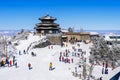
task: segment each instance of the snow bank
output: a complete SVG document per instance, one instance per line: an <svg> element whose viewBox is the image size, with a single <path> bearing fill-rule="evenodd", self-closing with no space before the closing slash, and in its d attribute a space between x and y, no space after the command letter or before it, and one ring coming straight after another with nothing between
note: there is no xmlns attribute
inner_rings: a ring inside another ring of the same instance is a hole
<svg viewBox="0 0 120 80"><path fill-rule="evenodd" d="M28 39L26 40L20 40L19 42L19 46L15 47L18 49L16 50L24 51L22 50L27 50L27 49L30 45L31 43L36 42L45 37L46 36L40 36L42 37L35 35L34 37L33 34L29 34Z"/></svg>

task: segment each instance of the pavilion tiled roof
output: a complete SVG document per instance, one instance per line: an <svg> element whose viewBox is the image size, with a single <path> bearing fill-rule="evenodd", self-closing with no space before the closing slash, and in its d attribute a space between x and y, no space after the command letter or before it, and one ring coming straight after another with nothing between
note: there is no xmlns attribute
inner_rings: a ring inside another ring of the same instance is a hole
<svg viewBox="0 0 120 80"><path fill-rule="evenodd" d="M35 29L61 29L58 27L54 27L56 28L50 27L46 27L48 28L44 27L35 27Z"/></svg>
<svg viewBox="0 0 120 80"><path fill-rule="evenodd" d="M39 27L44 26L59 26L59 24L55 23L43 24L45 23L38 23L35 25Z"/></svg>
<svg viewBox="0 0 120 80"><path fill-rule="evenodd" d="M41 18L38 19L40 20L55 20L57 19L51 16L47 15Z"/></svg>

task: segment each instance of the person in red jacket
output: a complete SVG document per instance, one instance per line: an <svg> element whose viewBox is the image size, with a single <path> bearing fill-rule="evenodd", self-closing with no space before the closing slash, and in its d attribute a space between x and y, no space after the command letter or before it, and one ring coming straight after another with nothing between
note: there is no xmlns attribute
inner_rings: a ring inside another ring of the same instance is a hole
<svg viewBox="0 0 120 80"><path fill-rule="evenodd" d="M105 66L107 69L108 65L108 61L106 61L106 66Z"/></svg>
<svg viewBox="0 0 120 80"><path fill-rule="evenodd" d="M29 62L28 65L29 71L31 68L31 64Z"/></svg>
<svg viewBox="0 0 120 80"><path fill-rule="evenodd" d="M62 62L64 62L64 57L62 55Z"/></svg>
<svg viewBox="0 0 120 80"><path fill-rule="evenodd" d="M10 60L10 66L12 66L12 60Z"/></svg>
<svg viewBox="0 0 120 80"><path fill-rule="evenodd" d="M68 57L68 62L70 65L70 59Z"/></svg>

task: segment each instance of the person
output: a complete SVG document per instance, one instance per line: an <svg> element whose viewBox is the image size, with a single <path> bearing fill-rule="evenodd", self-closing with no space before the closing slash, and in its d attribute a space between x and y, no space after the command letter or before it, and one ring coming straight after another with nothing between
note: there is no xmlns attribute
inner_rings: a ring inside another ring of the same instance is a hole
<svg viewBox="0 0 120 80"><path fill-rule="evenodd" d="M70 59L68 57L68 62L70 65Z"/></svg>
<svg viewBox="0 0 120 80"><path fill-rule="evenodd" d="M71 58L71 62L73 63L73 58Z"/></svg>
<svg viewBox="0 0 120 80"><path fill-rule="evenodd" d="M10 68L12 65L12 60L10 60Z"/></svg>
<svg viewBox="0 0 120 80"><path fill-rule="evenodd" d="M50 45L48 47L50 50Z"/></svg>
<svg viewBox="0 0 120 80"><path fill-rule="evenodd" d="M3 63L4 68L5 67L6 61L4 59Z"/></svg>
<svg viewBox="0 0 120 80"><path fill-rule="evenodd" d="M86 62L86 57L84 60L85 64Z"/></svg>
<svg viewBox="0 0 120 80"><path fill-rule="evenodd" d="M80 53L77 53L78 57L80 57Z"/></svg>
<svg viewBox="0 0 120 80"><path fill-rule="evenodd" d="M4 66L4 61L2 59L1 64L1 66Z"/></svg>
<svg viewBox="0 0 120 80"><path fill-rule="evenodd" d="M106 61L106 66L105 66L107 69L108 65L108 61Z"/></svg>
<svg viewBox="0 0 120 80"><path fill-rule="evenodd" d="M35 56L37 55L33 52L31 52L32 57L33 56Z"/></svg>
<svg viewBox="0 0 120 80"><path fill-rule="evenodd" d="M61 56L59 56L59 60L61 63Z"/></svg>
<svg viewBox="0 0 120 80"><path fill-rule="evenodd" d="M104 60L103 62L103 68L104 66Z"/></svg>
<svg viewBox="0 0 120 80"><path fill-rule="evenodd" d="M68 47L68 44L66 44L66 47Z"/></svg>
<svg viewBox="0 0 120 80"><path fill-rule="evenodd" d="M31 64L29 62L28 65L29 71L31 68Z"/></svg>
<svg viewBox="0 0 120 80"><path fill-rule="evenodd" d="M60 56L62 56L62 52L60 52Z"/></svg>
<svg viewBox="0 0 120 80"><path fill-rule="evenodd" d="M76 51L74 56L76 57Z"/></svg>
<svg viewBox="0 0 120 80"><path fill-rule="evenodd" d="M73 57L75 55L73 51L72 54Z"/></svg>
<svg viewBox="0 0 120 80"><path fill-rule="evenodd" d="M102 77L100 77L100 80L102 80Z"/></svg>
<svg viewBox="0 0 120 80"><path fill-rule="evenodd" d="M70 53L70 50L68 48L68 53Z"/></svg>
<svg viewBox="0 0 120 80"><path fill-rule="evenodd" d="M63 41L61 44L61 47L65 46L64 45Z"/></svg>
<svg viewBox="0 0 120 80"><path fill-rule="evenodd" d="M52 70L52 62L50 62L49 66L49 70Z"/></svg>
<svg viewBox="0 0 120 80"><path fill-rule="evenodd" d="M19 49L19 55L21 55L21 51Z"/></svg>
<svg viewBox="0 0 120 80"><path fill-rule="evenodd" d="M13 56L13 60L15 60L15 56Z"/></svg>
<svg viewBox="0 0 120 80"><path fill-rule="evenodd" d="M26 35L25 39L27 40L28 37Z"/></svg>
<svg viewBox="0 0 120 80"><path fill-rule="evenodd" d="M81 68L81 64L80 63L78 67Z"/></svg>
<svg viewBox="0 0 120 80"><path fill-rule="evenodd" d="M23 50L23 53L26 54L26 52L27 51Z"/></svg>
<svg viewBox="0 0 120 80"><path fill-rule="evenodd" d="M13 56L13 66L15 63L15 56Z"/></svg>
<svg viewBox="0 0 120 80"><path fill-rule="evenodd" d="M63 56L65 56L65 52L64 51Z"/></svg>
<svg viewBox="0 0 120 80"><path fill-rule="evenodd" d="M8 59L6 59L6 63L8 66L9 68L9 63Z"/></svg>
<svg viewBox="0 0 120 80"><path fill-rule="evenodd" d="M68 57L68 52L66 52L66 57Z"/></svg>
<svg viewBox="0 0 120 80"><path fill-rule="evenodd" d="M16 69L17 67L17 60L14 65L15 65Z"/></svg>
<svg viewBox="0 0 120 80"><path fill-rule="evenodd" d="M77 74L77 67L75 67L75 71Z"/></svg>
<svg viewBox="0 0 120 80"><path fill-rule="evenodd" d="M102 74L104 74L104 66L102 69Z"/></svg>
<svg viewBox="0 0 120 80"><path fill-rule="evenodd" d="M108 74L108 69L106 67L105 72L105 74Z"/></svg>
<svg viewBox="0 0 120 80"><path fill-rule="evenodd" d="M62 62L64 62L64 57L62 55Z"/></svg>
<svg viewBox="0 0 120 80"><path fill-rule="evenodd" d="M66 58L66 62L64 63L68 63L68 58Z"/></svg>
<svg viewBox="0 0 120 80"><path fill-rule="evenodd" d="M53 45L52 44L51 49L53 49Z"/></svg>

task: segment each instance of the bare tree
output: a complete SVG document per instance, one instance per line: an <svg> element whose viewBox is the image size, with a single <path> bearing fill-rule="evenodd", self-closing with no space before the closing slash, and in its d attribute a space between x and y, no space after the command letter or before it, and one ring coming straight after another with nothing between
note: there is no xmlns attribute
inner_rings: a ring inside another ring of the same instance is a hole
<svg viewBox="0 0 120 80"><path fill-rule="evenodd" d="M82 28L80 28L80 32L84 32L84 29Z"/></svg>
<svg viewBox="0 0 120 80"><path fill-rule="evenodd" d="M68 30L68 32L74 32L74 27L72 28L73 27L69 27Z"/></svg>

